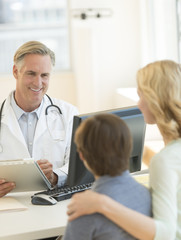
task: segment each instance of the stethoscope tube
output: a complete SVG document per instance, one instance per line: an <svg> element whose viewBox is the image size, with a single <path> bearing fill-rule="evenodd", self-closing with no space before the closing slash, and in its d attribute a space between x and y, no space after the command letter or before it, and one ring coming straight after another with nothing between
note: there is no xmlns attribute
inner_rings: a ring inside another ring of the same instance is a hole
<svg viewBox="0 0 181 240"><path fill-rule="evenodd" d="M53 104L52 100L46 93L46 95L48 98L51 104L50 105L46 107L45 112L46 120L47 128L52 139L57 142L57 141L61 141L64 140L65 136L65 125L62 114L62 112L58 106ZM60 137L57 138L53 137L52 133L49 128L48 123L47 116L48 118L48 112L49 108L50 108L53 107L57 109L60 115L60 117L64 128L63 132L62 130L61 133Z"/></svg>
<svg viewBox="0 0 181 240"><path fill-rule="evenodd" d="M59 113L62 114L62 112L58 106L53 104L52 100L46 93L46 95L50 102L50 105L46 107L45 111L45 115L48 115L48 110L50 107L54 107L58 109ZM6 99L5 99L2 104L0 110L0 130L1 132L1 127L2 113Z"/></svg>
<svg viewBox="0 0 181 240"><path fill-rule="evenodd" d="M62 112L58 106L53 104L53 102L51 98L46 94L46 95L50 102L50 105L46 107L45 112L46 117L48 114L48 109L51 107L55 107L57 109L61 116L62 116ZM4 106L6 99L5 99L2 104L0 110L0 139L1 137L1 126L2 120L1 122L2 118L2 114ZM0 152L3 152L3 148L0 140ZM65 128L65 126L63 120L62 118L62 121ZM51 133L50 134L51 136Z"/></svg>
<svg viewBox="0 0 181 240"><path fill-rule="evenodd" d="M0 140L1 138L1 127L2 113L3 109L6 99L5 99L2 104L0 110ZM3 152L3 147L1 143L1 139L0 141L0 153Z"/></svg>
<svg viewBox="0 0 181 240"><path fill-rule="evenodd" d="M0 110L0 130L1 132L1 127L2 113L3 109L6 99L5 99L2 104Z"/></svg>
<svg viewBox="0 0 181 240"><path fill-rule="evenodd" d="M57 105L54 105L51 98L46 94L46 95L48 98L51 104L52 105L47 106L47 108L45 110L45 115L48 115L48 110L50 107L54 107L58 109L59 113L62 114L61 110L60 109Z"/></svg>

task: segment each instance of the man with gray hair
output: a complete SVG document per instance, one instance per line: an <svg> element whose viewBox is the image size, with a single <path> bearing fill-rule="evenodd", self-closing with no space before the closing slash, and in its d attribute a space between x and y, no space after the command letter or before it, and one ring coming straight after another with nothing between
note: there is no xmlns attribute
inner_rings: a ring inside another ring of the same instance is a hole
<svg viewBox="0 0 181 240"><path fill-rule="evenodd" d="M15 53L14 58L13 74L16 80L16 88L1 105L0 125L1 145L0 160L18 159L25 158L31 158L35 159L46 176L52 184L60 186L64 184L66 180L68 168L68 163L70 148L72 128L73 116L78 114L77 108L64 101L56 99L51 99L46 93L48 89L52 68L55 64L55 55L49 48L40 42L36 41L30 41L22 45ZM0 197L5 195L16 187L16 183L7 181L1 178L0 181Z"/></svg>

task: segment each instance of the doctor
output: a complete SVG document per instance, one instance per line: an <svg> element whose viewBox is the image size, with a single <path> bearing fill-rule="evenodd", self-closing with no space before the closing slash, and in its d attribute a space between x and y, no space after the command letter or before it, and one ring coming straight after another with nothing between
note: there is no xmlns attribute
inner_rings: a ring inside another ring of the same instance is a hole
<svg viewBox="0 0 181 240"><path fill-rule="evenodd" d="M38 163L44 173L53 185L64 185L67 176L69 155L71 139L73 116L78 114L77 108L62 100L52 99L45 95L48 89L52 68L55 64L55 57L53 52L42 43L35 41L30 41L21 46L15 53L14 58L13 74L16 80L16 87L15 91L11 92L5 101L3 106L1 105L0 147L0 160L26 158L34 158ZM6 179L0 179L0 198L16 187L15 183L11 182L6 182Z"/></svg>

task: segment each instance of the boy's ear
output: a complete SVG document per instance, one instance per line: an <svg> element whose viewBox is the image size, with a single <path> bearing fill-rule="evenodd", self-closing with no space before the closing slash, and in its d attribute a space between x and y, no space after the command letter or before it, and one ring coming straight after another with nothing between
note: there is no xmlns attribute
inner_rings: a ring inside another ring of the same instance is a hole
<svg viewBox="0 0 181 240"><path fill-rule="evenodd" d="M86 161L85 160L81 151L80 150L79 155L79 156L82 161Z"/></svg>
<svg viewBox="0 0 181 240"><path fill-rule="evenodd" d="M79 151L79 156L81 160L82 160L84 165L89 171L93 173L86 160L83 155L81 151Z"/></svg>

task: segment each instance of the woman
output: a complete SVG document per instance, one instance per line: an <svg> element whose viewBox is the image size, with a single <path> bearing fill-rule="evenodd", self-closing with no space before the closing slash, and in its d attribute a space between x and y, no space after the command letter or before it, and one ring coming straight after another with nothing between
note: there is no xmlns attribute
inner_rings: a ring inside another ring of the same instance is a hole
<svg viewBox="0 0 181 240"><path fill-rule="evenodd" d="M138 105L144 116L145 122L149 124L157 124L158 127L163 137L165 147L152 158L149 169L150 175L150 189L152 194L153 208L153 218L148 217L133 211L114 201L106 196L88 191L74 195L71 202L68 207L68 213L70 221L82 215L97 212L101 213L137 238L146 240L153 239L164 240L181 239L181 65L169 60L165 60L152 63L143 68L138 71L137 76L138 94L140 98Z"/></svg>

